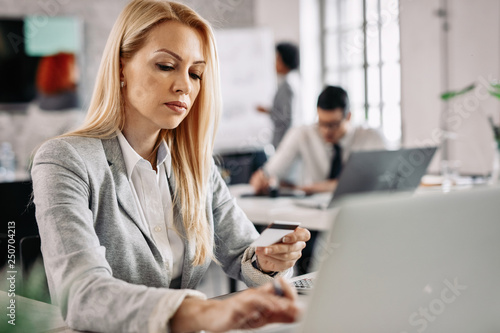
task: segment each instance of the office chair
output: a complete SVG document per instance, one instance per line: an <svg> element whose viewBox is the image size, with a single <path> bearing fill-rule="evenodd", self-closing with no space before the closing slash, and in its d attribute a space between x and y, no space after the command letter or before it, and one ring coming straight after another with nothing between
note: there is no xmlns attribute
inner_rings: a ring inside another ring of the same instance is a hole
<svg viewBox="0 0 500 333"><path fill-rule="evenodd" d="M248 183L252 174L264 164L267 160L267 156L263 150L259 150L251 152L238 152L221 154L215 157L216 163L220 169L223 177L227 183L232 185L235 184Z"/></svg>
<svg viewBox="0 0 500 333"><path fill-rule="evenodd" d="M35 208L32 202L32 181L18 181L14 182L0 183L0 234L8 234L8 229L9 222L15 222L15 232L16 248L19 248L19 242L23 237L35 235L39 235L35 215Z"/></svg>
<svg viewBox="0 0 500 333"><path fill-rule="evenodd" d="M41 256L39 232L35 216L35 208L32 202L32 181L17 181L13 182L0 183L0 249L2 256L0 259L0 269L5 269L4 265L6 264L7 256L9 222L14 222L15 238L14 244L16 251L16 268L20 278L19 287L17 294L42 301L48 302L48 289Z"/></svg>
<svg viewBox="0 0 500 333"><path fill-rule="evenodd" d="M214 158L223 178L228 185L241 184L245 184L249 182L251 175L267 161L267 156L263 150L259 150L251 152L239 152L220 154ZM235 279L229 278L229 289L231 293L237 291L237 282Z"/></svg>
<svg viewBox="0 0 500 333"><path fill-rule="evenodd" d="M7 263L8 255L8 235L3 233L0 233L0 255L1 253L0 262L0 269Z"/></svg>

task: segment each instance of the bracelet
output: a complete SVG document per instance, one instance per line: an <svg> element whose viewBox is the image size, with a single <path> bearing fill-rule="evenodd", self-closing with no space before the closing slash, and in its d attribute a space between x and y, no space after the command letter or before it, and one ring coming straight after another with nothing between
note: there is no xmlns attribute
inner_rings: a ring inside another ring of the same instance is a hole
<svg viewBox="0 0 500 333"><path fill-rule="evenodd" d="M252 259L252 266L256 269L263 273L264 274L271 276L269 277L274 277L279 273L278 271L270 272L264 272L260 266L257 255L254 254L253 258Z"/></svg>

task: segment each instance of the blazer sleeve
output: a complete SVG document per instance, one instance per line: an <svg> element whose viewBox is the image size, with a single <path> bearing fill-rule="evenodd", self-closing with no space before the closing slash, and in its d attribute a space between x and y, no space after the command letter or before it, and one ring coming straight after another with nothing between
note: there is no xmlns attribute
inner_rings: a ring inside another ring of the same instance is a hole
<svg viewBox="0 0 500 333"><path fill-rule="evenodd" d="M45 267L53 302L60 306L64 318L69 327L78 330L102 332L151 332L157 330L150 325L150 318L164 316L166 322L173 315L184 298L191 295L188 290L172 290L164 288L155 288L127 283L114 277L110 266L106 259L104 247L100 245L93 223L94 219L90 204L92 198L92 189L86 162L72 145L63 139L54 139L44 144L35 155L32 173L37 222L39 227ZM163 298L163 305L167 296L170 301L161 314L155 314L155 307ZM193 292L192 296L200 296ZM121 243L116 246L126 246Z"/></svg>
<svg viewBox="0 0 500 333"><path fill-rule="evenodd" d="M256 249L248 247L259 235L253 224L237 204L236 199L232 197L215 164L213 164L211 181L213 194L212 207L212 213L214 221L215 241L215 255L225 273L231 277L243 281L247 286L252 287L261 285L273 280L273 277L263 273L253 267L251 261ZM284 276L288 277L292 275L294 269L291 269L280 272L276 276Z"/></svg>

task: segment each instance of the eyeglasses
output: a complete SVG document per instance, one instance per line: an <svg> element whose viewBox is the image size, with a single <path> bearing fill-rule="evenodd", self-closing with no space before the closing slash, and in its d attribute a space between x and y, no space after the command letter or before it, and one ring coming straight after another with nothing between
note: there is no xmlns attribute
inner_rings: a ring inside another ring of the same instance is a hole
<svg viewBox="0 0 500 333"><path fill-rule="evenodd" d="M343 119L339 121L329 122L319 122L317 123L318 127L323 128L327 130L332 130L332 131L337 129L343 124L344 120L345 119Z"/></svg>

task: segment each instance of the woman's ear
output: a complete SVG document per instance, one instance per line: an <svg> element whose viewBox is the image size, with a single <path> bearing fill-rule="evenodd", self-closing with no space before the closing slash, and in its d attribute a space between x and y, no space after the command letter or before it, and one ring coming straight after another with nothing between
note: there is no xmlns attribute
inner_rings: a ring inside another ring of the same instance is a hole
<svg viewBox="0 0 500 333"><path fill-rule="evenodd" d="M120 58L120 81L124 81L124 76L123 72L124 66L124 62L122 58Z"/></svg>

